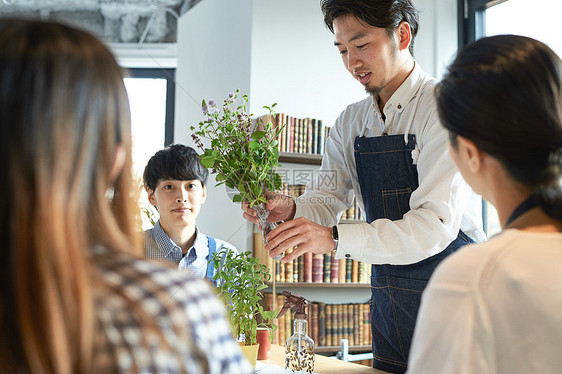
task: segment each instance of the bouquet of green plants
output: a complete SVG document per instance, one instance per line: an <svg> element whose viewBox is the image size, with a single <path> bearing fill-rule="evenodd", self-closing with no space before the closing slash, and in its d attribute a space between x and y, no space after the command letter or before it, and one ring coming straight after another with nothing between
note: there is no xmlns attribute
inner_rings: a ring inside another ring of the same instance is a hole
<svg viewBox="0 0 562 374"><path fill-rule="evenodd" d="M281 177L275 172L275 168L279 165L278 140L282 127L275 127L271 121L275 115L274 108L276 104L264 107L269 113L268 120L254 121L247 111L248 95L240 95L240 89L236 91L224 100L222 107L218 106L214 100L202 100L202 109L207 118L197 126L191 126L193 140L202 151L201 160L202 165L216 173L217 185L225 184L229 188L238 190L238 194L232 197L234 202L247 201L251 207L266 203L265 190L278 191L282 185ZM210 139L210 148L204 147L201 138Z"/></svg>
<svg viewBox="0 0 562 374"><path fill-rule="evenodd" d="M277 310L269 311L264 309L260 302L263 297L262 290L267 287L266 283L270 278L268 268L262 264L247 251L235 254L231 251L227 251L223 258L223 253L215 252L213 256L214 266L217 271L213 279L217 281L217 289L226 306L228 316L231 322L234 337L238 339L241 334L245 337L244 345L252 345L257 343L257 327L265 327L274 332L278 327L272 322L278 315ZM269 333L270 341L273 341L273 334Z"/></svg>

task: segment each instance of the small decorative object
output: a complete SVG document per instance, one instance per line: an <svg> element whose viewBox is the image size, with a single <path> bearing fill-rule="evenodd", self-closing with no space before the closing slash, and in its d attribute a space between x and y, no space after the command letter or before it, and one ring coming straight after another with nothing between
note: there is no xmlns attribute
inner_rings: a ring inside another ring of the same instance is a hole
<svg viewBox="0 0 562 374"><path fill-rule="evenodd" d="M307 322L306 307L309 303L304 297L287 291L282 291L285 298L284 305L279 314L279 317L283 316L286 311L294 307L296 308L294 319L294 334L286 341L285 360L285 369L290 369L294 373L313 373L314 367L314 342L307 334Z"/></svg>
<svg viewBox="0 0 562 374"><path fill-rule="evenodd" d="M234 202L241 202L246 201L256 210L263 233L264 243L266 234L276 226L268 221L269 211L265 210L266 196L266 190L273 191L281 190L282 184L282 178L274 170L279 164L278 142L277 138L284 127L275 127L271 121L275 115L274 108L277 104L263 107L269 111L269 120L257 121L252 120L252 115L247 112L248 95L241 95L242 103L238 103L240 96L240 89L229 95L220 109L214 100L202 101L202 110L207 119L190 128L193 132L192 137L195 143L203 152L201 159L202 165L216 173L217 186L223 184L232 189L236 189L238 193L232 197ZM210 140L210 148L204 147L201 138Z"/></svg>
<svg viewBox="0 0 562 374"><path fill-rule="evenodd" d="M231 323L234 337L243 342L243 345L255 345L257 341L257 333L258 327L264 327L274 332L277 328L273 320L277 315L277 310L270 311L264 310L260 302L263 297L262 290L266 288L266 283L270 277L269 271L265 265L259 263L258 259L252 257L250 252L246 251L236 254L231 251L224 253L219 251L213 254L214 266L217 271L213 279L217 281L217 288L220 296L226 305L227 313ZM273 341L273 335L270 334L269 341Z"/></svg>
<svg viewBox="0 0 562 374"><path fill-rule="evenodd" d="M270 333L269 329L265 328L258 328L257 333L257 340L259 347L257 357L258 360L262 360L267 359L270 357L271 350Z"/></svg>

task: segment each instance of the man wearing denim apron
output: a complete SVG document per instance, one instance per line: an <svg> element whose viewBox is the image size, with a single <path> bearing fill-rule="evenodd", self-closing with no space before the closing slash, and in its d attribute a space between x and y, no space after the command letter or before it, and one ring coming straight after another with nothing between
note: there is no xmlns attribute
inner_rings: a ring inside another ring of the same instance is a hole
<svg viewBox="0 0 562 374"><path fill-rule="evenodd" d="M337 120L326 143L326 151L316 179L308 185L306 193L295 201L280 195L271 196L268 206L272 219L285 221L269 234L266 248L273 257L296 245L296 249L281 261L290 261L306 252L325 253L335 251L336 259L349 258L372 264L371 287L371 318L373 341L374 367L396 373L404 373L422 292L433 271L442 259L463 245L485 239L481 226L481 202L464 181L449 156L446 132L439 123L433 89L436 82L422 70L413 58L413 41L418 29L418 14L409 0L322 0L322 7L327 27L334 33L335 43L349 72L365 87L369 97L347 107ZM367 223L353 224L337 224L341 212L351 206L354 196L365 215ZM255 222L253 211L244 205L244 217Z"/></svg>

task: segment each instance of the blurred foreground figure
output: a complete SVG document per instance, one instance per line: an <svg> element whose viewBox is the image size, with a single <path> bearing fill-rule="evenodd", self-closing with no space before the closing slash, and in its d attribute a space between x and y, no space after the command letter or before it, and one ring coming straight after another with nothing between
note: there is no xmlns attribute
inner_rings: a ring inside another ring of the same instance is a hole
<svg viewBox="0 0 562 374"><path fill-rule="evenodd" d="M131 149L129 107L121 69L107 48L96 38L82 31L51 22L0 19L0 153L2 182L0 186L0 285L0 373L95 373L100 372L181 373L249 373L253 370L241 355L240 348L230 335L224 308L203 280L189 280L183 273L141 260L136 254L142 252L131 171Z"/></svg>

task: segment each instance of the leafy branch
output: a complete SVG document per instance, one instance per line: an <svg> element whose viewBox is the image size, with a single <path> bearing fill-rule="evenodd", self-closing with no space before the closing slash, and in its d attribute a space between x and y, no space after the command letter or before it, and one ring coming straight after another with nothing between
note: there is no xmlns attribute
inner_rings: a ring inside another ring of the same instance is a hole
<svg viewBox="0 0 562 374"><path fill-rule="evenodd" d="M220 109L214 100L202 101L203 114L207 116L206 120L199 122L197 127L191 125L192 137L197 145L203 152L201 159L202 165L216 173L217 185L225 184L229 188L237 189L239 193L232 198L234 202L248 201L251 206L258 205L266 202L265 190L275 191L280 189L282 185L281 177L274 170L279 164L278 142L277 138L284 127L275 128L271 121L276 115L274 110L275 104L263 107L269 111L268 119L254 122L251 115L247 111L248 95L241 95L239 89L225 99ZM201 138L210 140L210 148L205 148L201 142Z"/></svg>

